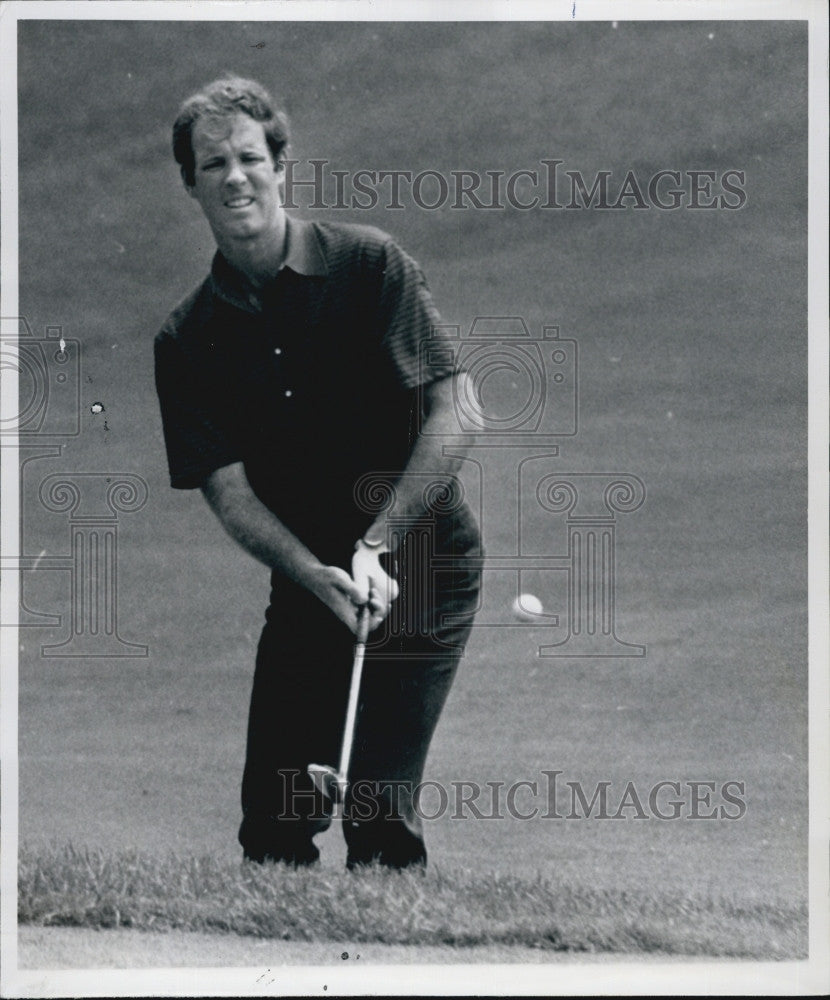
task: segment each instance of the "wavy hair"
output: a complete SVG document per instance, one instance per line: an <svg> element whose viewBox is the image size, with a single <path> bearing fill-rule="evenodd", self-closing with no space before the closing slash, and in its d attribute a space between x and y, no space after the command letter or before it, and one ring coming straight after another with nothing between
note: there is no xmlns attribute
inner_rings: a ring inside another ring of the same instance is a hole
<svg viewBox="0 0 830 1000"><path fill-rule="evenodd" d="M192 144L192 132L196 123L205 118L222 119L242 112L263 125L266 140L275 164L279 163L289 143L289 128L287 116L277 107L268 91L257 82L236 76L228 75L210 83L184 101L174 124L172 136L173 155L180 168L183 180L189 188L195 184L195 165Z"/></svg>

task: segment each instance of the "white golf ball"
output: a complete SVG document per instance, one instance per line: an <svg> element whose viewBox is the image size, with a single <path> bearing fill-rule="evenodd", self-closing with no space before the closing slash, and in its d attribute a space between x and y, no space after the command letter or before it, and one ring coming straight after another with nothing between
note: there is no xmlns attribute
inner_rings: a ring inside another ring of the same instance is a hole
<svg viewBox="0 0 830 1000"><path fill-rule="evenodd" d="M519 619L525 621L531 621L535 620L536 616L544 613L543 605L538 597L530 593L521 593L514 601L512 605L512 611L514 616Z"/></svg>

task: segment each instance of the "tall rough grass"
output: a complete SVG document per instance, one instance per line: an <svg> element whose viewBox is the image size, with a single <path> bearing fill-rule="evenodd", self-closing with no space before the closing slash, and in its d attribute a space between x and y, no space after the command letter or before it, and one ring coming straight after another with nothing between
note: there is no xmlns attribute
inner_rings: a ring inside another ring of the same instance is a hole
<svg viewBox="0 0 830 1000"><path fill-rule="evenodd" d="M44 852L21 851L19 866L19 922L45 926L203 931L297 941L340 941L456 946L507 944L559 951L641 953L788 960L807 956L807 907L760 895L751 899L682 894L669 888L611 889L523 879L507 874L462 871L394 872L373 867L356 873L290 869L281 865L258 866L203 857L156 857L135 853L107 853L68 846Z"/></svg>

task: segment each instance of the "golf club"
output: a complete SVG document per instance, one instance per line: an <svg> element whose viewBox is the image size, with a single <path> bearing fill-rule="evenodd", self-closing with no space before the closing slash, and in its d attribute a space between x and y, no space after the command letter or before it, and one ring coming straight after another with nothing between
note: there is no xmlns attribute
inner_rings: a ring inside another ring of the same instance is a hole
<svg viewBox="0 0 830 1000"><path fill-rule="evenodd" d="M348 773L354 737L359 693L371 612L368 604L362 606L359 617L354 649L354 655L344 731L338 770L328 765L309 764L308 773L317 789L325 796L335 802L343 802L348 782Z"/></svg>

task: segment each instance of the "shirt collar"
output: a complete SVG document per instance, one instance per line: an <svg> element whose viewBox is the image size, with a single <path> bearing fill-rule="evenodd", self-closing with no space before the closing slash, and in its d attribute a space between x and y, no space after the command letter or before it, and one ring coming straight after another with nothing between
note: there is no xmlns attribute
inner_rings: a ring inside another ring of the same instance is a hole
<svg viewBox="0 0 830 1000"><path fill-rule="evenodd" d="M309 276L325 276L328 272L327 264L318 240L313 224L304 220L295 220L286 214L286 233L287 251L283 266L291 269L297 273Z"/></svg>
<svg viewBox="0 0 830 1000"><path fill-rule="evenodd" d="M286 255L280 270L287 268L298 274L312 277L326 275L329 271L312 222L297 220L286 215ZM261 308L261 298L257 290L244 274L232 266L217 249L212 263L211 278L214 291L232 304L249 311L258 312Z"/></svg>

